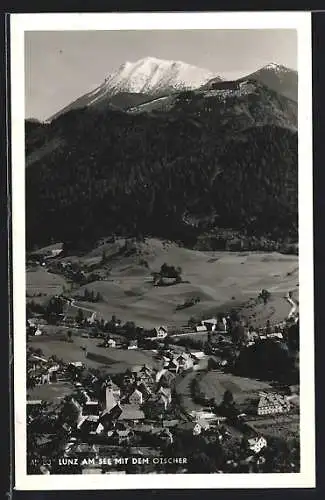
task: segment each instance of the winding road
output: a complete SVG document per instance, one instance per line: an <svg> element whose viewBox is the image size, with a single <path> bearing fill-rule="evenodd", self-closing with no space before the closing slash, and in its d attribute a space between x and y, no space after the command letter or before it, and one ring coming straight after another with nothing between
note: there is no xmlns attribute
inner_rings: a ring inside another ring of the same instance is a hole
<svg viewBox="0 0 325 500"><path fill-rule="evenodd" d="M298 312L299 303L298 302L293 300L291 295L289 291L285 297L285 298L287 301L291 306L291 307L290 311L288 315L288 319L290 319L296 316Z"/></svg>

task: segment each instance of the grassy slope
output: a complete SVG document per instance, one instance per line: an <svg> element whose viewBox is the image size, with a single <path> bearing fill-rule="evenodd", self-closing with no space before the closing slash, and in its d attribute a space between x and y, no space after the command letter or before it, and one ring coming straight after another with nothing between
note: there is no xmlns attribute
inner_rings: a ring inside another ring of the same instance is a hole
<svg viewBox="0 0 325 500"><path fill-rule="evenodd" d="M36 295L39 293L45 294L46 298L62 293L63 287L67 285L66 281L63 277L56 274L50 273L44 269L39 267L39 268L32 270L27 271L26 276L26 292L31 298L34 294Z"/></svg>
<svg viewBox="0 0 325 500"><path fill-rule="evenodd" d="M155 367L157 363L152 352L140 350L105 349L97 346L101 341L97 339L89 339L76 336L73 337L73 343L69 343L61 340L56 340L54 334L51 338L45 337L33 338L30 342L33 348L40 348L45 356L55 355L67 362L73 362L80 361L89 367L101 369L108 373L115 373L122 372L135 365L142 365L146 363ZM80 347L87 347L88 351L92 356L86 359L85 352ZM98 360L96 360L94 355L98 355Z"/></svg>
<svg viewBox="0 0 325 500"><path fill-rule="evenodd" d="M97 311L105 318L110 318L114 313L124 321L135 321L139 326L152 327L162 324L173 325L185 325L191 316L209 316L224 307L228 309L242 303L247 304L242 312L254 323L263 323L266 319L283 320L289 312L290 307L283 297L288 290L298 290L298 258L294 256L286 256L277 254L214 252L204 252L189 250L170 243L164 243L155 239L147 239L145 243L137 244L136 253L128 256L117 252L124 242L120 240L113 244L105 244L96 248L84 257L78 258L82 263L99 262L104 249L110 258L108 264L112 268L109 280L94 282L87 285L88 290L100 291L105 301L93 304L81 303L85 307ZM182 267L184 280L189 282L167 287L153 287L150 275L152 271L157 271L164 262L171 265ZM271 291L271 300L266 306L254 304L254 300L263 287ZM175 310L177 305L191 297L200 297L201 301L196 305L179 311ZM28 273L27 280L31 288L35 278L39 279L40 274ZM138 263L142 260L147 260L148 269ZM45 285L51 290L51 282ZM77 293L82 293L84 287Z"/></svg>

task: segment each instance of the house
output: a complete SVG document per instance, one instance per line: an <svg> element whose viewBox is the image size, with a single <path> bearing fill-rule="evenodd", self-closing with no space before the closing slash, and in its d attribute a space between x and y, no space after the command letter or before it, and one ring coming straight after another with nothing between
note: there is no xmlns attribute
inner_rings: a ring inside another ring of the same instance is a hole
<svg viewBox="0 0 325 500"><path fill-rule="evenodd" d="M188 422L181 424L177 427L180 429L186 432L190 432L193 435L197 435L201 434L202 429L200 424L197 422Z"/></svg>
<svg viewBox="0 0 325 500"><path fill-rule="evenodd" d="M164 420L162 423L163 427L170 428L172 428L178 426L179 422L179 420L178 419L175 419L171 420Z"/></svg>
<svg viewBox="0 0 325 500"><path fill-rule="evenodd" d="M209 422L203 419L200 419L195 422L198 423L201 428L201 431L207 431L210 427L210 426Z"/></svg>
<svg viewBox="0 0 325 500"><path fill-rule="evenodd" d="M162 339L166 337L168 333L168 331L167 327L163 326L159 326L161 327L155 328L155 336L158 338Z"/></svg>
<svg viewBox="0 0 325 500"><path fill-rule="evenodd" d="M111 444L118 444L116 445L128 444L130 443L130 439L134 436L134 432L129 428L125 427L119 427L117 426L113 428L108 430L107 430L105 434L107 438L109 438Z"/></svg>
<svg viewBox="0 0 325 500"><path fill-rule="evenodd" d="M210 422L216 425L221 425L219 424L227 420L227 416L216 415L214 412L210 411L201 410L197 411L198 410L194 410L190 412L190 416L196 421L203 421Z"/></svg>
<svg viewBox="0 0 325 500"><path fill-rule="evenodd" d="M159 395L163 395L165 399L166 399L168 404L170 404L172 400L171 389L169 387L165 387L161 386L158 391L158 392Z"/></svg>
<svg viewBox="0 0 325 500"><path fill-rule="evenodd" d="M267 334L267 337L270 338L274 338L283 339L283 334L280 332L275 332Z"/></svg>
<svg viewBox="0 0 325 500"><path fill-rule="evenodd" d="M167 369L170 362L172 358L172 356L164 355L162 357L163 366L166 370Z"/></svg>
<svg viewBox="0 0 325 500"><path fill-rule="evenodd" d="M145 418L143 411L139 409L140 408L136 405L130 404L126 404L121 407L122 412L120 414L117 420L133 422L136 423L141 420ZM113 408L112 412L115 409Z"/></svg>
<svg viewBox="0 0 325 500"><path fill-rule="evenodd" d="M129 340L128 346L127 348L128 350L133 349L137 349L138 347L138 341L135 339L131 339L133 340Z"/></svg>
<svg viewBox="0 0 325 500"><path fill-rule="evenodd" d="M143 366L141 365L135 365L131 367L130 372L135 376L142 370Z"/></svg>
<svg viewBox="0 0 325 500"><path fill-rule="evenodd" d="M156 406L160 407L162 410L166 411L168 407L169 403L168 397L165 394L161 393L160 393L156 401Z"/></svg>
<svg viewBox="0 0 325 500"><path fill-rule="evenodd" d="M272 393L261 393L257 408L257 415L267 415L285 413L289 411L291 407L290 402L287 397L280 394Z"/></svg>
<svg viewBox="0 0 325 500"><path fill-rule="evenodd" d="M155 382L158 383L160 382L160 380L164 374L165 374L167 370L164 368L156 372L155 377Z"/></svg>
<svg viewBox="0 0 325 500"><path fill-rule="evenodd" d="M193 367L193 360L190 355L186 354L187 353L183 353L175 359L177 360L179 366L179 370L187 370Z"/></svg>
<svg viewBox="0 0 325 500"><path fill-rule="evenodd" d="M173 373L177 374L179 370L179 364L177 360L178 359L171 359L168 365L168 370Z"/></svg>
<svg viewBox="0 0 325 500"><path fill-rule="evenodd" d="M172 371L164 370L164 373L161 374L159 380L160 384L164 385L165 386L170 386L172 383L175 377L175 373L170 372Z"/></svg>
<svg viewBox="0 0 325 500"><path fill-rule="evenodd" d="M116 429L115 432L117 439L119 445L126 444L130 444L130 441L133 436L134 438L134 432L130 429Z"/></svg>
<svg viewBox="0 0 325 500"><path fill-rule="evenodd" d="M42 335L42 330L38 327L40 326L37 326L35 331L34 332L34 336L38 336Z"/></svg>
<svg viewBox="0 0 325 500"><path fill-rule="evenodd" d="M196 332L200 333L204 333L208 332L208 330L206 326L204 325L197 325L196 328Z"/></svg>
<svg viewBox="0 0 325 500"><path fill-rule="evenodd" d="M142 382L148 386L152 385L154 381L154 374L152 369L146 365L144 365L138 372L136 377L139 382L141 381Z"/></svg>
<svg viewBox="0 0 325 500"><path fill-rule="evenodd" d="M143 402L143 396L141 391L136 388L131 394L128 399L130 404L137 405L141 405Z"/></svg>
<svg viewBox="0 0 325 500"><path fill-rule="evenodd" d="M191 351L190 355L194 361L198 361L204 358L205 357L205 353L202 351Z"/></svg>
<svg viewBox="0 0 325 500"><path fill-rule="evenodd" d="M90 416L93 415L98 416L101 410L100 405L98 400L91 400L85 402L82 408L82 414L86 416Z"/></svg>
<svg viewBox="0 0 325 500"><path fill-rule="evenodd" d="M97 430L99 423L99 415L83 415L79 420L77 424L77 429L81 432L88 435L91 434L93 435L98 433Z"/></svg>
<svg viewBox="0 0 325 500"><path fill-rule="evenodd" d="M116 346L116 341L113 339L111 338L106 341L106 346L110 348L115 348Z"/></svg>
<svg viewBox="0 0 325 500"><path fill-rule="evenodd" d="M267 446L267 442L265 438L262 436L254 436L256 437L249 438L247 441L248 448L255 453L259 453L261 450Z"/></svg>
<svg viewBox="0 0 325 500"><path fill-rule="evenodd" d="M37 381L38 385L49 384L50 384L50 375L47 370L46 372L39 373L38 378L37 376Z"/></svg>
<svg viewBox="0 0 325 500"><path fill-rule="evenodd" d="M159 440L163 442L165 444L172 444L173 442L173 436L169 428L163 428L163 429L159 431L158 436Z"/></svg>
<svg viewBox="0 0 325 500"><path fill-rule="evenodd" d="M139 374L143 373L149 375L151 375L153 371L151 367L146 364L144 364L141 368L139 372Z"/></svg>
<svg viewBox="0 0 325 500"><path fill-rule="evenodd" d="M43 403L43 401L41 400L28 400L27 399L26 404L31 406L32 407L38 407L42 405Z"/></svg>
<svg viewBox="0 0 325 500"><path fill-rule="evenodd" d="M144 400L148 399L152 393L151 389L149 388L145 382L141 381L140 382L137 387L138 390L142 393L143 399Z"/></svg>
<svg viewBox="0 0 325 500"><path fill-rule="evenodd" d="M151 434L154 429L154 425L152 424L147 424L142 423L135 425L133 428L134 432L136 432L144 434Z"/></svg>
<svg viewBox="0 0 325 500"><path fill-rule="evenodd" d="M105 428L109 428L111 427L113 422L117 421L123 411L121 406L119 402L116 405L109 409L106 409L102 412L100 416L99 423Z"/></svg>
<svg viewBox="0 0 325 500"><path fill-rule="evenodd" d="M83 364L81 361L75 361L77 362L73 362L69 363L69 366L73 368L83 368L84 365Z"/></svg>
<svg viewBox="0 0 325 500"><path fill-rule="evenodd" d="M202 323L202 325L206 327L208 331L214 331L217 329L218 321L216 318L212 318L210 319L204 320L200 323Z"/></svg>
<svg viewBox="0 0 325 500"><path fill-rule="evenodd" d="M123 380L123 385L125 386L129 386L129 385L134 383L135 382L136 374L137 373L132 370L127 370L124 375Z"/></svg>

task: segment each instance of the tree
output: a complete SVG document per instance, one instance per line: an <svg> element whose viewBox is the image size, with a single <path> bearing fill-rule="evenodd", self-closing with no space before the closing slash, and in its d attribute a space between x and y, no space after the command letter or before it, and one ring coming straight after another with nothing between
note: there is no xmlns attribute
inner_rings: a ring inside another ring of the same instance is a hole
<svg viewBox="0 0 325 500"><path fill-rule="evenodd" d="M215 459L213 458L203 451L195 451L191 456L191 460L189 461L188 470L191 473L214 473L217 469L217 465Z"/></svg>
<svg viewBox="0 0 325 500"><path fill-rule="evenodd" d="M265 289L264 289L260 292L259 296L259 300L260 298L263 302L265 306L268 301L269 301L271 295L269 291Z"/></svg>
<svg viewBox="0 0 325 500"><path fill-rule="evenodd" d="M72 338L72 332L73 331L69 330L67 332L67 337L69 342L71 342Z"/></svg>
<svg viewBox="0 0 325 500"><path fill-rule="evenodd" d="M229 390L227 390L224 392L222 404L227 407L232 405L234 404L234 400L232 392Z"/></svg>
<svg viewBox="0 0 325 500"><path fill-rule="evenodd" d="M107 256L105 248L104 250L103 248L101 260L101 264L105 264L107 260Z"/></svg>
<svg viewBox="0 0 325 500"><path fill-rule="evenodd" d="M83 310L79 308L77 312L76 321L79 325L83 323L84 321L84 315Z"/></svg>

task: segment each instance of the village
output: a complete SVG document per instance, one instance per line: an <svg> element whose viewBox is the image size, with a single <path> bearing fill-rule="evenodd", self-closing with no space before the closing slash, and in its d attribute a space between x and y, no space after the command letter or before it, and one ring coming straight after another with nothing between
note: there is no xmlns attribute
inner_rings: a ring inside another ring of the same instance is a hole
<svg viewBox="0 0 325 500"><path fill-rule="evenodd" d="M69 316L64 310L74 304L74 299L63 294L55 295L46 310L27 307L27 414L28 474L144 473L239 472L294 472L299 470L299 378L291 359L296 359L299 342L299 319L298 306L289 292L285 297L290 306L288 316L280 323L272 324L268 321L263 328L254 329L234 311L193 322L179 329L165 324L149 330L123 321L114 316L108 321L79 307L76 314ZM267 290L261 290L259 299L266 302L270 294ZM261 359L270 359L272 363L259 363Z"/></svg>

